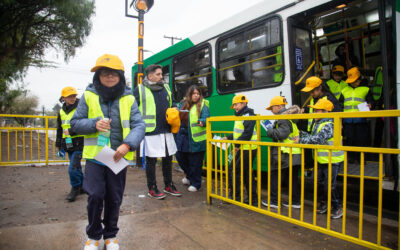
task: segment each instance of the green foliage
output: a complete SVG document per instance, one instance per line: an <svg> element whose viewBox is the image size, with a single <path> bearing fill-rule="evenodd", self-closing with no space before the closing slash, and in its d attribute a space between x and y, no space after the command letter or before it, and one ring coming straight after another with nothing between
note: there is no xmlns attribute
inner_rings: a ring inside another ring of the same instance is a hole
<svg viewBox="0 0 400 250"><path fill-rule="evenodd" d="M84 43L91 30L91 23L90 19L94 12L94 0L0 0L0 94L7 90L5 86L13 81L22 79L26 71L29 66L42 67L49 66L49 62L43 59L47 48L51 48L63 52L65 61L74 56L77 48L81 47Z"/></svg>

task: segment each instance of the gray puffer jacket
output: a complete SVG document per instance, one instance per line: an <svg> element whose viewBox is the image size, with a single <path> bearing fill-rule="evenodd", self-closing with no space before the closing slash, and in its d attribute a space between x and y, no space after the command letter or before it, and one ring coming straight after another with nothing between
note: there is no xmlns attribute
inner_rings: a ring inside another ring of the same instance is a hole
<svg viewBox="0 0 400 250"><path fill-rule="evenodd" d="M145 131L145 125L137 105L136 101L132 104L130 115L130 127L131 131L125 139L123 139L123 133L119 110L119 99L108 103L102 102L102 98L99 97L101 109L105 117L109 117L111 120L110 141L112 149L117 150L115 149L124 143L130 146L132 152L137 148L144 137ZM85 135L86 134L91 134L97 132L96 123L99 119L97 118L88 119L88 106L84 95L83 93L75 113L71 120L71 126L76 133ZM90 84L86 89L86 91L90 91L96 94L98 94L93 84ZM124 92L121 97L128 95L132 95L132 91L130 88L126 87Z"/></svg>
<svg viewBox="0 0 400 250"><path fill-rule="evenodd" d="M282 141L288 137L293 131L292 125L289 120L276 120L274 123L272 128L267 131L267 135L272 138L274 142ZM271 147L271 170L278 170L278 147ZM295 105L287 109L282 109L278 114L296 114L300 113L300 108L296 105ZM283 153L282 151L281 158L281 169L288 168L289 166L289 154ZM293 166L301 164L301 155L292 154L292 164ZM296 123L296 120L292 120L293 123Z"/></svg>

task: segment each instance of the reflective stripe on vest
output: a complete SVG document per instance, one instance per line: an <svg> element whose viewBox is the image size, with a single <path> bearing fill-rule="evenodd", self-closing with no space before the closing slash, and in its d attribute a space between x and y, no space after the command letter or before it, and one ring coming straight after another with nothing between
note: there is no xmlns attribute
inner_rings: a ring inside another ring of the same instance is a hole
<svg viewBox="0 0 400 250"><path fill-rule="evenodd" d="M317 159L318 163L323 164L328 164L329 162L329 150L327 149L317 149ZM344 152L339 150L331 150L331 163L336 163L343 162L344 160ZM313 129L313 135L318 134L325 125L329 124L333 124L333 122L329 121L319 124L319 125L317 129ZM325 145L333 145L334 141L334 140L332 136L331 138L327 140Z"/></svg>
<svg viewBox="0 0 400 250"><path fill-rule="evenodd" d="M294 144L295 142L294 137L299 136L299 131L297 125L290 120L289 121L292 126L292 131L286 139L282 141L283 140L279 140L279 142L283 143ZM292 147L292 154L301 154L301 149ZM281 151L284 153L290 153L290 148L288 147L281 147ZM276 127L278 127L277 124Z"/></svg>
<svg viewBox="0 0 400 250"><path fill-rule="evenodd" d="M345 89L343 88L347 87L347 83L344 81L343 80L339 83L334 80L335 79L331 79L326 82L332 94L339 100L340 98L342 89Z"/></svg>
<svg viewBox="0 0 400 250"><path fill-rule="evenodd" d="M197 112L197 105L193 105L191 109L189 114L190 126L192 138L194 142L198 142L206 140L206 128L204 127L202 127L197 123L199 119ZM208 102L204 102L206 101L204 99L201 105L201 110L202 110L205 103L208 108Z"/></svg>
<svg viewBox="0 0 400 250"><path fill-rule="evenodd" d="M353 88L349 86L348 86L342 90L342 94L344 98L344 112L354 112L359 111L358 109L358 105L366 101L365 98L367 96L369 89L368 87L363 87L363 86L355 88Z"/></svg>
<svg viewBox="0 0 400 250"><path fill-rule="evenodd" d="M243 126L244 121L235 121L234 128L233 139L236 140L241 136L244 131L244 124ZM254 126L253 133L251 138L250 141L257 141L257 135L256 126ZM244 150L248 150L250 149L250 145L248 144L243 144L243 148ZM253 150L257 148L257 145L253 145L255 144L251 145L251 149ZM243 116L250 116L247 114Z"/></svg>
<svg viewBox="0 0 400 250"><path fill-rule="evenodd" d="M308 123L307 130L308 132L312 132L311 131L313 120L311 117L309 120L308 118ZM310 105L314 105L314 98L311 98L310 103ZM310 107L309 110L309 114L312 114L313 112L313 108ZM327 96L325 96L320 99L327 99Z"/></svg>
<svg viewBox="0 0 400 250"><path fill-rule="evenodd" d="M380 99L382 93L383 81L382 67L380 66L376 68L374 80L375 82L374 86L372 89L373 99L376 101Z"/></svg>
<svg viewBox="0 0 400 250"><path fill-rule="evenodd" d="M63 109L60 109L60 112L61 126L63 130L62 138L71 137L71 138L82 137L82 135L67 136L64 134L64 130L71 128L70 124L70 120L72 119L74 112L75 114L76 109L77 108L75 108L67 114L65 112Z"/></svg>
<svg viewBox="0 0 400 250"><path fill-rule="evenodd" d="M134 95L127 95L119 98L119 109L121 122L121 126L123 131L123 138L125 139L130 132L130 114L131 108L135 100ZM104 115L101 109L98 95L94 93L89 91L85 91L84 95L88 108L88 119L100 118L104 118ZM83 158L88 159L93 159L102 148L102 147L97 145L97 139L99 132L98 132L84 136L84 141ZM133 160L133 152L129 151L124 157L125 159L129 160ZM108 145L110 147L110 141Z"/></svg>
<svg viewBox="0 0 400 250"><path fill-rule="evenodd" d="M145 131L146 133L154 131L156 127L156 107L154 99L154 97L151 90L143 85L144 84L140 84L139 87L140 104L139 109L142 115L143 121L144 119L146 129ZM172 105L172 101L171 92L168 85L164 83L164 88L166 89L169 96L169 107L173 106Z"/></svg>

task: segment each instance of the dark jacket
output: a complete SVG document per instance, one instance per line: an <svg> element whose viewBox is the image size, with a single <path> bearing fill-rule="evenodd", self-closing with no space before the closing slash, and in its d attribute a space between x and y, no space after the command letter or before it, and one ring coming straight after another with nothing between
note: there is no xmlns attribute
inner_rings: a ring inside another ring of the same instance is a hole
<svg viewBox="0 0 400 250"><path fill-rule="evenodd" d="M56 147L57 147L64 150L68 152L78 151L82 151L83 149L83 135L82 137L78 137L72 138L73 148L68 150L66 146L65 139L62 138L63 134L63 130L61 126L62 123L60 113L58 113L57 118L57 124L56 143ZM63 104L62 109L67 114L68 114L78 107L79 99L76 99L75 103L71 105L66 105L66 103ZM69 129L68 129L70 136L74 136L78 134L74 132L71 128Z"/></svg>
<svg viewBox="0 0 400 250"><path fill-rule="evenodd" d="M293 127L289 120L276 120L274 123L272 128L267 131L267 135L272 138L274 142L282 141L289 137L289 136L293 131ZM278 170L278 147L271 147L271 170ZM296 114L300 113L300 108L295 105L287 109L282 109L278 114ZM289 154L281 152L281 169L289 167ZM301 154L292 154L292 164L293 166L301 164ZM292 122L296 122L294 119Z"/></svg>
<svg viewBox="0 0 400 250"><path fill-rule="evenodd" d="M191 130L188 125L190 124L190 116L187 117L189 117L187 126L184 122L181 122L180 130L176 136L175 141L176 139L177 150L183 152L198 152L205 151L206 149L206 142L205 140L200 142L194 142L191 134ZM200 114L200 118L198 120L202 122L204 127L205 125L206 127L206 120L210 115L209 108L205 105L204 104Z"/></svg>
<svg viewBox="0 0 400 250"><path fill-rule="evenodd" d="M158 91L151 90L154 98L156 109L156 126L155 130L151 132L147 132L146 135L154 135L166 133L170 133L171 132L171 128L169 124L167 123L166 118L166 111L169 107L169 96L167 90L164 88ZM138 87L137 86L134 90L133 94L137 102L138 107L140 107L141 103L139 91ZM174 103L174 99L172 99L172 107L176 107L176 104ZM145 82L148 79L144 79ZM173 98L172 96L171 94L171 98Z"/></svg>
<svg viewBox="0 0 400 250"><path fill-rule="evenodd" d="M254 120L245 120L247 121L243 121L244 129L243 133L237 138L237 140L242 141L250 141L251 138L253 134L254 128L255 124L256 126L256 121ZM246 106L237 112L235 112L235 116L245 116L243 115L255 116L254 110L250 108L247 106ZM231 134L227 136L228 141L229 140L233 140L233 134ZM240 148L240 144L235 144L236 149L237 148Z"/></svg>
<svg viewBox="0 0 400 250"><path fill-rule="evenodd" d="M101 97L99 98L101 109L105 117L109 117L111 119L110 140L111 148L115 150L123 143L129 145L131 152L137 148L144 137L145 125L135 100L130 111L130 127L131 131L125 139L123 139L123 133L120 116L119 99L124 96L132 94L131 88L125 87L123 94L119 98L107 103L104 102ZM91 134L97 132L96 123L100 118L88 118L88 106L85 99L85 95L83 94L76 111L71 121L71 126L74 131L81 134ZM91 84L85 89L88 91L98 94L98 93L93 84Z"/></svg>

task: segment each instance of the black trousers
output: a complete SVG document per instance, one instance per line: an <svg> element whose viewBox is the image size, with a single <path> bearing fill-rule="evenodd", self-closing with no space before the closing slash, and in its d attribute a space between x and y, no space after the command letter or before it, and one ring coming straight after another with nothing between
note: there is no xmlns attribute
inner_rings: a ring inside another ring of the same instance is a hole
<svg viewBox="0 0 400 250"><path fill-rule="evenodd" d="M201 180L203 163L205 152L206 151L194 152L183 152L177 151L180 152L178 157L175 158L179 158L178 162L181 161L180 165L189 179L191 185L199 189L201 188ZM178 155L177 153L176 156Z"/></svg>
<svg viewBox="0 0 400 250"><path fill-rule="evenodd" d="M344 146L353 146L366 147L370 146L369 126L367 122L362 122L364 123L343 123L343 133L344 137L343 142ZM359 162L360 160L360 153L358 152L348 152L349 161L350 160Z"/></svg>
<svg viewBox="0 0 400 250"><path fill-rule="evenodd" d="M249 184L250 184L249 179L249 175L250 171L249 162L250 157L249 150L243 150L243 172L241 175L241 162L242 162L240 149L235 155L235 200L240 201L241 193L241 177L243 174L243 182L247 192L247 195L249 195L249 189L250 191ZM230 195L233 195L233 161L228 167L228 187L230 191ZM251 182L252 192L252 199L256 202L257 194L257 187L254 174L252 174ZM252 150L251 158L253 163L257 152L257 150Z"/></svg>
<svg viewBox="0 0 400 250"><path fill-rule="evenodd" d="M157 187L156 182L156 166L157 158L149 157L146 156L146 169L147 183L149 190L155 187ZM162 157L162 170L164 179L164 183L166 186L171 184L172 182L172 156L165 156L167 157ZM168 155L168 152L166 152L166 155Z"/></svg>
<svg viewBox="0 0 400 250"><path fill-rule="evenodd" d="M328 196L328 186L329 178L328 180L329 174L329 168L328 164L322 164L318 163L318 168L317 183L318 187L317 196L319 202L327 204ZM341 206L339 201L339 197L336 186L336 181L339 170L340 167L342 163L332 163L331 170L332 175L331 176L331 207L335 209L340 208ZM313 176L315 179L315 168L314 171L314 176Z"/></svg>
<svg viewBox="0 0 400 250"><path fill-rule="evenodd" d="M106 239L115 237L119 229L117 225L119 217L120 206L122 202L126 179L127 167L117 175L116 175L107 167L88 160L86 160L85 175L83 182L83 188L88 194L88 206L87 204L88 220L89 223L86 228L86 232L89 238L96 240L100 240L102 236ZM104 207L104 212L103 221L101 218ZM103 229L102 222L105 227Z"/></svg>
<svg viewBox="0 0 400 250"><path fill-rule="evenodd" d="M300 169L300 166L296 165L292 167L292 202L293 204L298 203L300 203L300 186L299 182L298 173ZM271 193L271 203L277 203L278 201L278 169L274 169L272 170L271 171L271 187L270 185L271 190L270 195ZM287 181L289 187L289 168L284 168L282 169L281 170L281 184L286 181Z"/></svg>

